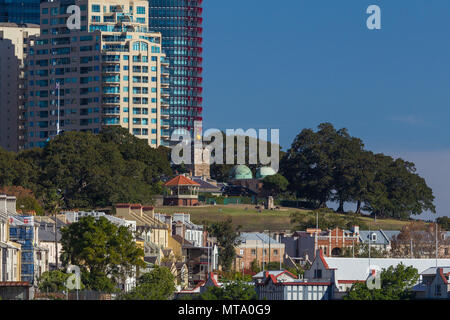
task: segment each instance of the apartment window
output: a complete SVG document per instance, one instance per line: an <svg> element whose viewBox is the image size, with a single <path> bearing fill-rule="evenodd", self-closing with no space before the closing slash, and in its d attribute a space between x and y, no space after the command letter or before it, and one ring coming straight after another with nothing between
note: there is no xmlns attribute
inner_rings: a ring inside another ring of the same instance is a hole
<svg viewBox="0 0 450 320"><path fill-rule="evenodd" d="M100 5L97 5L93 4L92 7L92 12L100 12Z"/></svg>
<svg viewBox="0 0 450 320"><path fill-rule="evenodd" d="M244 250L242 249L240 249L240 255L243 255L244 254Z"/></svg>
<svg viewBox="0 0 450 320"><path fill-rule="evenodd" d="M278 250L274 249L276 250L273 250L273 254L276 255L278 255Z"/></svg>
<svg viewBox="0 0 450 320"><path fill-rule="evenodd" d="M256 249L251 249L251 253L252 255L256 255Z"/></svg>
<svg viewBox="0 0 450 320"><path fill-rule="evenodd" d="M137 14L145 14L145 7L141 6L138 6L137 9Z"/></svg>

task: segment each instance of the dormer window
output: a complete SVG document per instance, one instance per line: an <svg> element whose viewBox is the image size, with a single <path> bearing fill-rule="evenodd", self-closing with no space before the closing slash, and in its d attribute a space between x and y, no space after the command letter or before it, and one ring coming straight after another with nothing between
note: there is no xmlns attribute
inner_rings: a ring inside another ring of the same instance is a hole
<svg viewBox="0 0 450 320"><path fill-rule="evenodd" d="M377 234L376 233L372 233L371 236L371 241L377 241Z"/></svg>

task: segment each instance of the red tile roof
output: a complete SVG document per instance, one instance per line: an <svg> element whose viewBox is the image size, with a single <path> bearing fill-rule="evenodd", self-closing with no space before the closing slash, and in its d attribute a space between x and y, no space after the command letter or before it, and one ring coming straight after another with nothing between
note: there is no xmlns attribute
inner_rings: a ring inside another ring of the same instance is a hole
<svg viewBox="0 0 450 320"><path fill-rule="evenodd" d="M178 175L180 176L177 176L165 183L165 186L184 186L188 185L201 186L198 183L182 175Z"/></svg>
<svg viewBox="0 0 450 320"><path fill-rule="evenodd" d="M441 268L439 268L439 272L440 276L446 285L447 283L448 285L448 281L443 272L443 269Z"/></svg>

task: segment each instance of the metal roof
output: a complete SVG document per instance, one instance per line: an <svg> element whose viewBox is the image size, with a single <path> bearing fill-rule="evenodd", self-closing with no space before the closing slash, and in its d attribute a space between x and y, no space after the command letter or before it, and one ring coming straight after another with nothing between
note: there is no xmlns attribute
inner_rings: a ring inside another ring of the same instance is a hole
<svg viewBox="0 0 450 320"><path fill-rule="evenodd" d="M381 271L381 269L386 269L391 266L395 267L401 263L402 263L406 266L412 266L418 270L419 274L432 267L436 267L436 259L408 259L374 258L370 259L370 264L371 268L369 268L369 258L340 258L324 257L324 258L330 269L336 269L336 280L366 280L369 274L369 269L375 269ZM438 267L450 266L450 259L438 259Z"/></svg>
<svg viewBox="0 0 450 320"><path fill-rule="evenodd" d="M239 239L244 243L247 241L257 241L261 242L265 244L268 243L266 244L272 243L270 244L280 243L280 242L270 237L266 234L262 233L258 233L254 232L256 233L241 233Z"/></svg>

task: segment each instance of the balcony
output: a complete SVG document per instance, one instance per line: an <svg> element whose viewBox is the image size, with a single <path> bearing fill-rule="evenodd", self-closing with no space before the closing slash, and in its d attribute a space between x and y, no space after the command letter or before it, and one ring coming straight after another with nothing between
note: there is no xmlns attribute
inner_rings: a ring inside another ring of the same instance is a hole
<svg viewBox="0 0 450 320"><path fill-rule="evenodd" d="M163 110L165 111L161 111L161 118L164 119L168 119L170 118L170 114L169 114L168 110Z"/></svg>
<svg viewBox="0 0 450 320"><path fill-rule="evenodd" d="M170 126L170 122L166 120L162 120L161 123L161 127L166 128L168 129Z"/></svg>
<svg viewBox="0 0 450 320"><path fill-rule="evenodd" d="M161 85L162 87L167 88L170 84L169 78L167 78L163 77L162 79L161 77Z"/></svg>
<svg viewBox="0 0 450 320"><path fill-rule="evenodd" d="M103 74L114 73L120 73L120 66L118 65L109 65L106 67L102 68L102 72Z"/></svg>
<svg viewBox="0 0 450 320"><path fill-rule="evenodd" d="M168 68L161 68L161 74L163 77L167 77L167 79L170 75L170 72Z"/></svg>
<svg viewBox="0 0 450 320"><path fill-rule="evenodd" d="M161 65L169 66L169 60L167 58L163 57L161 57Z"/></svg>

